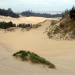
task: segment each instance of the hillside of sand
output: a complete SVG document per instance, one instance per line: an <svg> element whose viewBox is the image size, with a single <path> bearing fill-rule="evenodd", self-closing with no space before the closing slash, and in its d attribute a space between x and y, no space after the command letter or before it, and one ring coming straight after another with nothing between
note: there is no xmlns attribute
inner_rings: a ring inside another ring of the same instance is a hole
<svg viewBox="0 0 75 75"><path fill-rule="evenodd" d="M75 57L74 59L75 55L75 41L70 41L64 40L58 41L60 40L50 40L45 32L46 28L48 28L49 25L42 25L42 26L36 29L33 29L29 31L23 31L23 32L19 29L16 30L11 32L0 31L0 75L51 75L49 74L54 75L75 75ZM51 61L52 63L56 65L56 69L50 69L45 66L32 64L25 62L20 61L13 58L12 54L15 52L19 51L20 50L28 50L36 53L41 56L42 56L47 59Z"/></svg>
<svg viewBox="0 0 75 75"><path fill-rule="evenodd" d="M4 22L2 21L6 22L10 22L10 21L16 24L22 24L20 23L31 24L36 24L40 23L44 21L49 21L53 18L51 18L37 17L32 16L30 17L24 17L22 16L18 18L14 18L7 16L9 17L1 16L0 17L0 22ZM58 20L60 18L54 18L52 19L54 20Z"/></svg>

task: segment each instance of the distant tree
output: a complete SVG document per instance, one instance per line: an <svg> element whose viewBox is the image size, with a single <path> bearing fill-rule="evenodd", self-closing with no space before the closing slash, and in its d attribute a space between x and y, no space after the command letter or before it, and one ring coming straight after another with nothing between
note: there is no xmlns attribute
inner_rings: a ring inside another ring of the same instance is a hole
<svg viewBox="0 0 75 75"><path fill-rule="evenodd" d="M16 18L20 17L19 16L19 15L13 12L11 8L8 8L8 10L2 9L0 9L0 15L4 16L8 16Z"/></svg>
<svg viewBox="0 0 75 75"><path fill-rule="evenodd" d="M7 11L11 13L12 12L13 12L11 8L7 8L9 9Z"/></svg>
<svg viewBox="0 0 75 75"><path fill-rule="evenodd" d="M70 10L66 9L62 14L64 15L62 17L70 16L69 15Z"/></svg>
<svg viewBox="0 0 75 75"><path fill-rule="evenodd" d="M70 11L70 17L71 19L75 19L75 8L74 5Z"/></svg>
<svg viewBox="0 0 75 75"><path fill-rule="evenodd" d="M32 11L27 10L29 11L25 11L20 14L23 16L32 16L45 17L49 18L52 17L62 17L62 14L54 14L42 13L36 13Z"/></svg>

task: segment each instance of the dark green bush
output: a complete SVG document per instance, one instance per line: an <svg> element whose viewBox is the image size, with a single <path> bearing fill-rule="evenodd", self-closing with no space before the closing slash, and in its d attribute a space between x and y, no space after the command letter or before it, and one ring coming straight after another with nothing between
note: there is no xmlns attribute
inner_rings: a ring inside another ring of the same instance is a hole
<svg viewBox="0 0 75 75"><path fill-rule="evenodd" d="M37 28L41 25L37 25L27 24L21 24L17 25L12 23L13 22L0 22L0 28L2 29L6 29L13 30L8 28L15 27L24 28L30 30L32 28Z"/></svg>
<svg viewBox="0 0 75 75"><path fill-rule="evenodd" d="M48 66L50 68L55 68L55 65L45 59L34 53L33 52L25 51L22 50L22 51L17 52L13 54L13 56L21 58L23 61L25 60L29 61L28 60L32 62L33 63L43 64Z"/></svg>
<svg viewBox="0 0 75 75"><path fill-rule="evenodd" d="M32 28L32 24L20 24L16 27L25 28Z"/></svg>
<svg viewBox="0 0 75 75"><path fill-rule="evenodd" d="M18 57L19 57L23 60L27 60L28 53L24 51L20 51L15 53L14 52L13 56Z"/></svg>
<svg viewBox="0 0 75 75"><path fill-rule="evenodd" d="M0 28L5 29L12 27L16 27L16 24L14 24L11 22L5 23L7 22L0 22Z"/></svg>
<svg viewBox="0 0 75 75"><path fill-rule="evenodd" d="M10 8L6 10L4 9L0 9L0 15L4 16L8 16L16 18L20 17L19 16L19 14L18 14L14 12L13 12L11 8Z"/></svg>

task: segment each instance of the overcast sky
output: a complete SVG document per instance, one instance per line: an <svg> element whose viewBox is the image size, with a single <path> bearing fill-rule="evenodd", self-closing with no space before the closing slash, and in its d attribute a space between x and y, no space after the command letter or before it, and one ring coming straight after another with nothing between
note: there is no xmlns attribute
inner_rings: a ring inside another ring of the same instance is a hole
<svg viewBox="0 0 75 75"><path fill-rule="evenodd" d="M55 11L53 12L58 11L62 11L66 9L70 9L74 4L75 6L75 0L0 0L0 8L7 8L5 9L10 8L12 8L14 11L19 12L26 10L32 10L38 12L43 12L41 11L46 12Z"/></svg>

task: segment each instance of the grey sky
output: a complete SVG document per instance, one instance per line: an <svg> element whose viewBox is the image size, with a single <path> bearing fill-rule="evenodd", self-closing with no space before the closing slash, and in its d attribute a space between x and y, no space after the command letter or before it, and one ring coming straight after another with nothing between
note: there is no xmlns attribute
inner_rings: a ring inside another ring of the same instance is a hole
<svg viewBox="0 0 75 75"><path fill-rule="evenodd" d="M13 8L12 9L17 12L20 11L18 12L25 10L32 10L38 12L42 12L43 11L44 12L55 11L53 12L58 11L62 11L68 8L69 10L74 4L75 6L75 0L0 0L0 8L7 8L5 9L9 8Z"/></svg>

